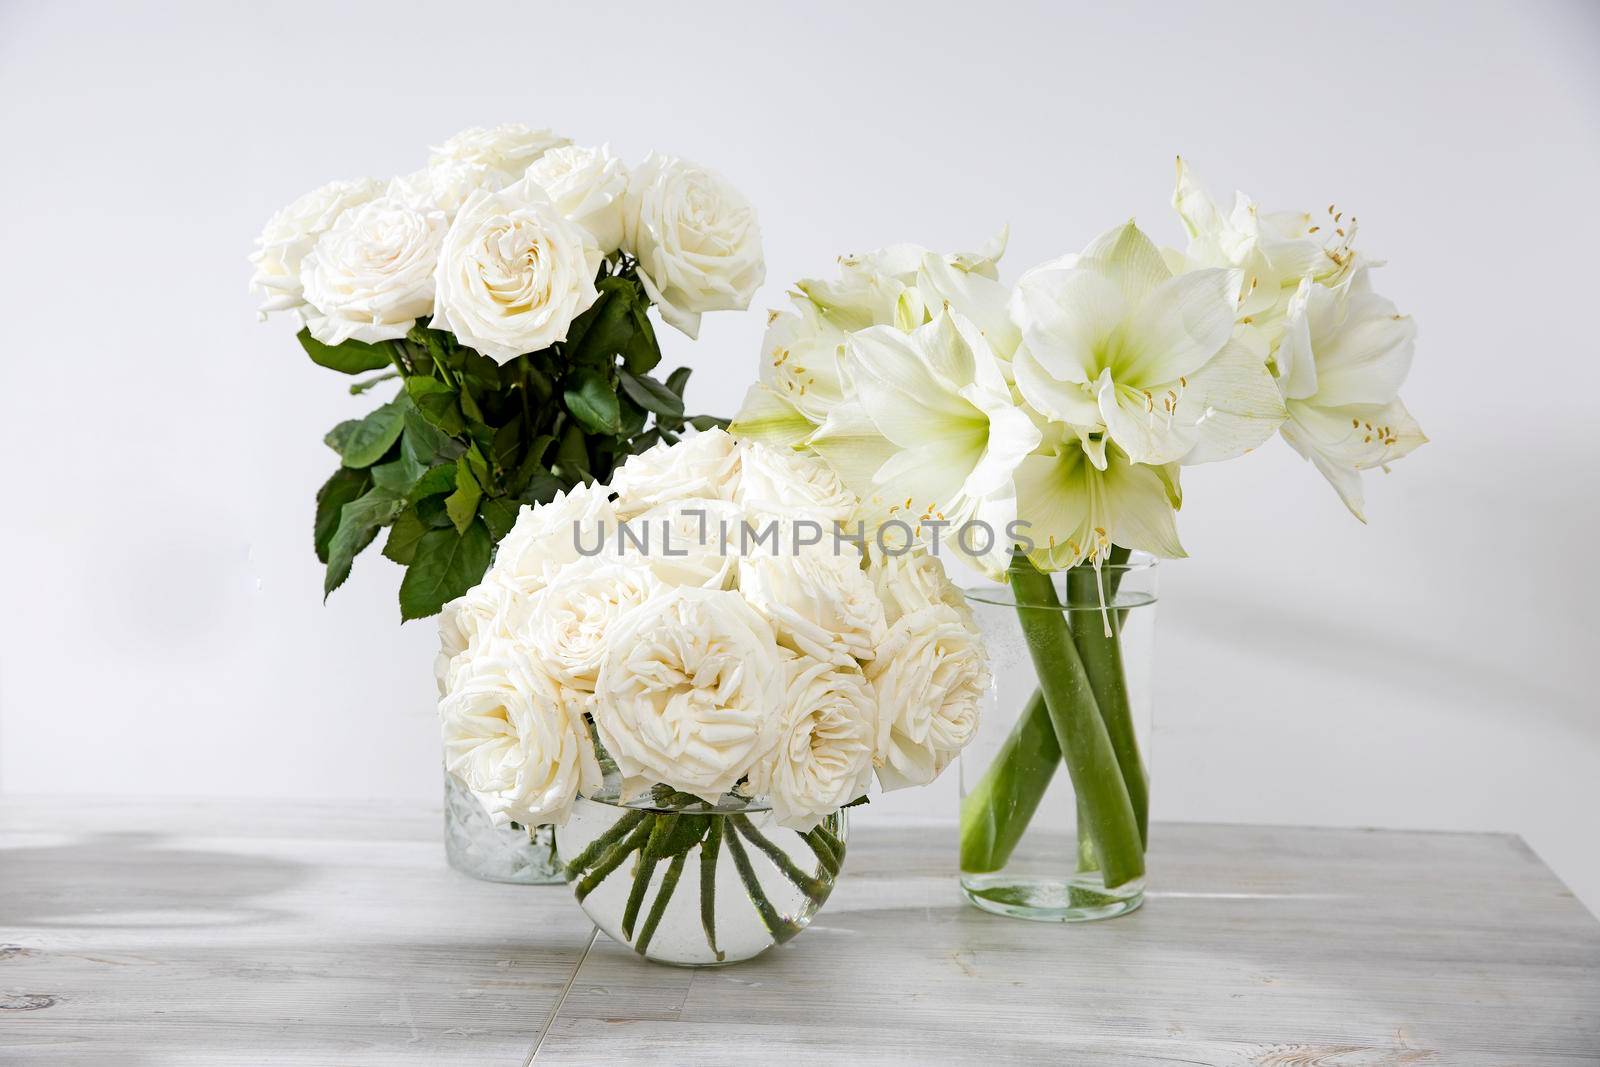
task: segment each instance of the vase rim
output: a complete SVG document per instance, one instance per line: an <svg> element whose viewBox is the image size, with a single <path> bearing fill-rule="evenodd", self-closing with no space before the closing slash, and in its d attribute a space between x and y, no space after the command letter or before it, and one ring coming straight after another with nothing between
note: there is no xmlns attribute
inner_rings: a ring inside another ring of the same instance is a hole
<svg viewBox="0 0 1600 1067"><path fill-rule="evenodd" d="M1098 568L1101 579L1113 578L1118 588L1106 595L1102 604L1100 594L1088 602L1050 603L1019 602L1012 588L1003 581L965 587L960 592L970 602L1000 607L1039 609L1066 612L1100 611L1102 607L1123 610L1150 606L1157 602L1154 580L1160 562L1159 558L1147 553L1135 551L1127 561L1119 564L1103 563ZM1059 584L1068 571L1049 572L1052 579Z"/></svg>
<svg viewBox="0 0 1600 1067"><path fill-rule="evenodd" d="M718 815L725 816L771 811L770 799L763 796L748 797L733 793L723 793L713 805L698 797L679 803L670 801L664 802L653 795L653 789L646 789L638 795L624 800L619 789L604 788L591 793L579 792L581 798L600 805L666 814Z"/></svg>

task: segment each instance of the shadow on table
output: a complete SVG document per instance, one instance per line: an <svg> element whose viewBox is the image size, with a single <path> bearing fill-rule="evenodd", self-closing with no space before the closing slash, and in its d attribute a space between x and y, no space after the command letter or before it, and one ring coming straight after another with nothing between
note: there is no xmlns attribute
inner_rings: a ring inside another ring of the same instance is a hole
<svg viewBox="0 0 1600 1067"><path fill-rule="evenodd" d="M0 926L124 929L225 927L277 919L281 913L252 902L297 884L304 877L303 864L281 858L167 845L167 835L152 833L104 833L80 837L68 843L0 849Z"/></svg>

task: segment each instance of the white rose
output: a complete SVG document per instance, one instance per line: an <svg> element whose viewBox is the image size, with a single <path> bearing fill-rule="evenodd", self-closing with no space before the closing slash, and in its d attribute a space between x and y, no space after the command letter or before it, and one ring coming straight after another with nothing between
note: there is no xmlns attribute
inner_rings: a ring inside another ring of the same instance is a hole
<svg viewBox="0 0 1600 1067"><path fill-rule="evenodd" d="M434 663L435 676L441 698L451 689L464 663L478 649L492 642L514 640L527 622L530 599L509 584L492 569L482 581L462 596L444 605L439 615L440 648Z"/></svg>
<svg viewBox="0 0 1600 1067"><path fill-rule="evenodd" d="M622 617L610 629L593 707L598 737L624 777L657 780L711 802L734 787L774 746L785 703L785 671L770 627L736 592L675 587Z"/></svg>
<svg viewBox="0 0 1600 1067"><path fill-rule="evenodd" d="M604 651L606 634L619 617L649 600L662 587L647 567L590 557L570 564L558 571L548 586L531 599L524 641L537 659L561 684L582 692L593 692Z"/></svg>
<svg viewBox="0 0 1600 1067"><path fill-rule="evenodd" d="M496 642L475 651L440 704L446 768L478 796L497 823L513 821L529 826L565 822L579 789L595 784L593 774L598 770L584 724L578 717L579 703L564 694L560 686L514 642Z"/></svg>
<svg viewBox="0 0 1600 1067"><path fill-rule="evenodd" d="M873 692L857 666L843 667L799 655L787 662L787 702L774 751L751 771L749 785L754 793L768 797L780 825L803 831L810 830L831 813L866 793L872 778L878 714Z"/></svg>
<svg viewBox="0 0 1600 1067"><path fill-rule="evenodd" d="M739 560L738 581L740 592L772 625L780 643L800 653L846 666L856 661L872 659L887 630L882 605L870 580L860 567L860 556L851 546L843 556L835 554L829 549L796 555L756 553Z"/></svg>
<svg viewBox="0 0 1600 1067"><path fill-rule="evenodd" d="M638 260L641 280L666 321L691 337L697 336L701 312L745 308L765 277L760 234L755 212L743 196L715 172L686 161L652 154L633 173L626 202L624 248Z"/></svg>
<svg viewBox="0 0 1600 1067"><path fill-rule="evenodd" d="M530 166L550 150L568 145L572 142L546 129L535 130L516 122L488 128L475 127L464 130L430 150L429 168L447 169L463 165L483 172L486 188L501 188L521 178Z"/></svg>
<svg viewBox="0 0 1600 1067"><path fill-rule="evenodd" d="M623 558L636 558L665 585L724 589L734 584L745 515L737 506L725 500L688 498L665 502L627 520L608 542L608 550Z"/></svg>
<svg viewBox="0 0 1600 1067"><path fill-rule="evenodd" d="M470 195L450 226L441 251L436 276L436 311L431 325L454 332L460 341L503 364L524 353L543 349L565 338L571 321L593 304L598 295L594 282L602 257L589 231L564 219L538 188L521 185L499 193L476 192Z"/></svg>
<svg viewBox="0 0 1600 1067"><path fill-rule="evenodd" d="M525 594L531 594L545 587L560 569L594 551L602 539L614 541L617 520L604 486L580 484L542 505L522 507L512 528L498 545L491 572Z"/></svg>
<svg viewBox="0 0 1600 1067"><path fill-rule="evenodd" d="M348 209L318 241L301 265L304 299L310 306L304 317L313 337L333 346L352 338L369 343L403 337L419 318L433 310L434 276L439 251L448 225L442 212L419 210L388 196Z"/></svg>
<svg viewBox="0 0 1600 1067"><path fill-rule="evenodd" d="M902 617L939 604L944 604L954 609L968 628L976 631L976 624L963 594L949 579L941 561L920 547L895 555L881 552L874 547L869 552L869 573L885 610L887 622L892 625Z"/></svg>
<svg viewBox="0 0 1600 1067"><path fill-rule="evenodd" d="M420 210L441 212L451 221L466 201L476 191L494 192L503 187L497 176L484 168L466 163L449 161L442 164L393 178L388 185L387 195Z"/></svg>
<svg viewBox="0 0 1600 1067"><path fill-rule="evenodd" d="M733 499L753 516L803 518L823 523L844 523L854 512L859 502L826 464L800 454L754 442L740 442L740 474Z"/></svg>
<svg viewBox="0 0 1600 1067"><path fill-rule="evenodd" d="M966 627L954 608L941 604L904 616L891 626L876 658L864 668L868 679L872 683L881 714L876 761L879 781L886 790L930 783L975 734L981 702L990 682L987 657L979 636Z"/></svg>
<svg viewBox="0 0 1600 1067"><path fill-rule="evenodd" d="M625 520L664 503L686 499L709 499L734 500L740 468L740 456L733 437L719 428L687 437L674 444L660 443L643 452L628 458L611 478L611 488L617 494L616 511Z"/></svg>
<svg viewBox="0 0 1600 1067"><path fill-rule="evenodd" d="M383 184L374 178L351 181L334 181L304 195L273 215L255 241L256 249L249 258L255 269L250 283L253 290L261 291L266 298L257 311L263 319L267 313L299 307L302 303L301 263L322 234L332 227L346 210L377 198L383 191Z"/></svg>
<svg viewBox="0 0 1600 1067"><path fill-rule="evenodd" d="M627 166L612 154L608 146L598 148L567 146L550 150L529 168L523 180L539 185L564 216L589 230L601 251L608 255L620 247L623 233L623 205L629 181Z"/></svg>

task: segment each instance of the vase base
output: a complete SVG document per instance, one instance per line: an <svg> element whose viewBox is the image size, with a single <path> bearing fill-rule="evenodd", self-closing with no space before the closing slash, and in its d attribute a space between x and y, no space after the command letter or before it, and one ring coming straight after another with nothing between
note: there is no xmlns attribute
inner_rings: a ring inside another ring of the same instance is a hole
<svg viewBox="0 0 1600 1067"><path fill-rule="evenodd" d="M1143 880L1109 891L1099 884L1080 884L1047 879L1031 879L1002 875L964 875L961 880L963 894L974 906L991 913L1030 921L1071 923L1093 921L1117 917L1138 909L1144 901Z"/></svg>

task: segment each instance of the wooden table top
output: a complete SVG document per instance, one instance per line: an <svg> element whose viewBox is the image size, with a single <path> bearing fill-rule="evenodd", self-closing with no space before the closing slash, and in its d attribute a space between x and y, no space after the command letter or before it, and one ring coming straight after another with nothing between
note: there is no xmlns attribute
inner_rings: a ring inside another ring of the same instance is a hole
<svg viewBox="0 0 1600 1067"><path fill-rule="evenodd" d="M1600 1062L1600 924L1515 836L1162 823L1152 836L1150 901L1136 914L1106 922L1065 927L997 918L965 905L955 885L952 827L891 827L858 818L841 884L808 932L762 958L723 970L691 971L648 964L596 934L565 888L478 883L445 867L437 812L328 804L0 798L0 1062L36 1064L461 1064L1078 1063L1328 1064Z"/></svg>

